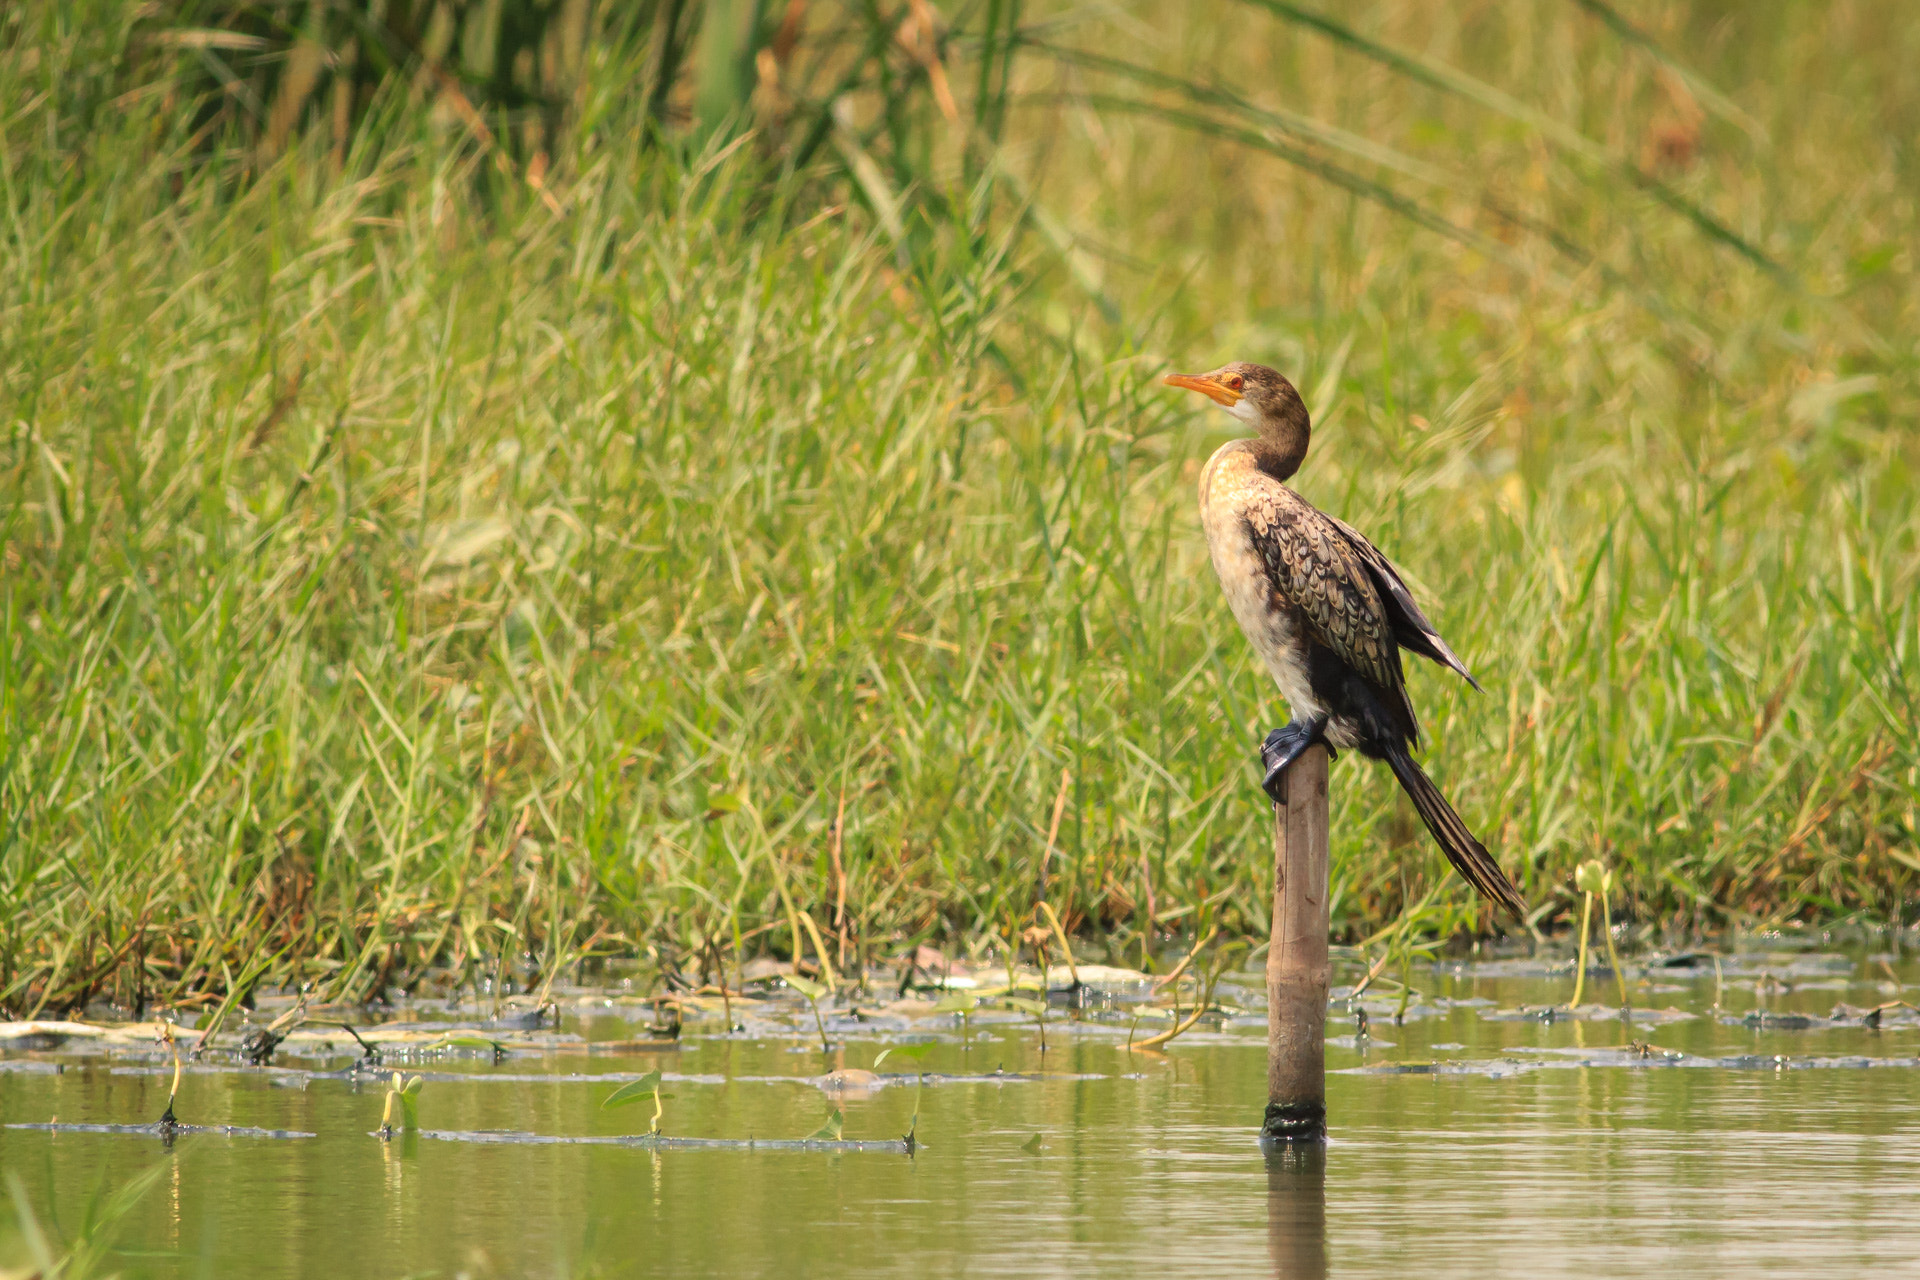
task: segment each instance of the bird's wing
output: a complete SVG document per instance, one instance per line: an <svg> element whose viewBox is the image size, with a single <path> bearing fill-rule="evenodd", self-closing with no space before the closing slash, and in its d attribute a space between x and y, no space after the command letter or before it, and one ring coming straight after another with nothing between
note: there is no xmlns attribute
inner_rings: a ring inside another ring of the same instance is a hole
<svg viewBox="0 0 1920 1280"><path fill-rule="evenodd" d="M1420 609L1394 565L1361 533L1335 517L1327 516L1327 520L1334 526L1366 567L1387 605L1396 638L1402 646L1458 673L1476 690L1482 688L1463 662L1446 643Z"/></svg>
<svg viewBox="0 0 1920 1280"><path fill-rule="evenodd" d="M1250 533L1276 594L1304 616L1314 639L1385 694L1405 704L1404 686L1390 611L1364 555L1346 537L1342 526L1283 485L1270 481L1244 509Z"/></svg>

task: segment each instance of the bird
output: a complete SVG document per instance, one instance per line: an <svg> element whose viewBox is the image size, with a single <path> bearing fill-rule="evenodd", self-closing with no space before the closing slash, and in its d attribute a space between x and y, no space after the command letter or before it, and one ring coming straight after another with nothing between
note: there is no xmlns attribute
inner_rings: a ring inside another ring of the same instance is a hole
<svg viewBox="0 0 1920 1280"><path fill-rule="evenodd" d="M1311 437L1311 417L1297 390L1285 376L1260 364L1234 361L1206 374L1167 374L1165 384L1203 394L1256 434L1221 445L1207 462L1199 481L1200 514L1213 566L1239 626L1292 709L1293 720L1268 734L1262 745L1263 787L1276 804L1283 802L1285 770L1312 744L1385 761L1448 860L1478 893L1524 922L1528 906L1523 896L1412 756L1421 734L1402 668L1402 649L1454 671L1478 691L1479 683L1421 610L1395 566L1359 530L1318 509L1287 485L1306 459Z"/></svg>

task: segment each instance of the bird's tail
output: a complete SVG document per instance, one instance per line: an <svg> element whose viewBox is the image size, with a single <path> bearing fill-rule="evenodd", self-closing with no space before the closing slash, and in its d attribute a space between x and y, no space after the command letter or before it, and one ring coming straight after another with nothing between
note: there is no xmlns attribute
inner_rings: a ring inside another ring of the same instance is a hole
<svg viewBox="0 0 1920 1280"><path fill-rule="evenodd" d="M1486 849L1403 746L1396 744L1385 754L1390 767L1450 863L1482 896L1506 909L1516 920L1524 922L1527 914L1527 903Z"/></svg>

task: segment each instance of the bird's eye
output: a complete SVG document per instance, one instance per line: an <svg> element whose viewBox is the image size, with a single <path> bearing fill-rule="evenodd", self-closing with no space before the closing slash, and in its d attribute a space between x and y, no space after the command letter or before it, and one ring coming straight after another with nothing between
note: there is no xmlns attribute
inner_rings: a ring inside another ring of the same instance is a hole
<svg viewBox="0 0 1920 1280"><path fill-rule="evenodd" d="M1238 375L1232 375L1225 379L1225 384L1230 390L1238 391L1242 389L1244 385L1244 379Z"/></svg>

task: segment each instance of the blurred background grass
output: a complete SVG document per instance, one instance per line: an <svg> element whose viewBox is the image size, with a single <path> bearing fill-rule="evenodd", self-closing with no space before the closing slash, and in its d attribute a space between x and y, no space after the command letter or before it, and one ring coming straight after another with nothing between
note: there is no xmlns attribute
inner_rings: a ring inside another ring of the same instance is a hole
<svg viewBox="0 0 1920 1280"><path fill-rule="evenodd" d="M1258 736L1285 716L1221 603L1196 525L1192 482L1229 424L1156 386L1159 372L1254 358L1288 372L1315 410L1316 446L1298 486L1398 559L1488 694L1415 673L1436 776L1537 904L1540 929L1565 920L1574 863L1597 855L1620 869L1619 915L1651 937L1736 925L1912 921L1920 864L1915 218L1920 16L1894 2L1788 6L1533 0L1070 6L537 0L264 4L25 0L0 17L0 519L0 1006L17 1015L110 1002L217 1001L271 981L350 1001L414 985L430 967L532 986L595 956L639 954L708 980L753 953L825 952L841 972L914 938L979 948L1049 900L1089 945L1136 963L1172 933L1263 933L1270 823L1253 768ZM1335 927L1350 940L1488 929L1379 771L1343 759L1335 772Z"/></svg>

